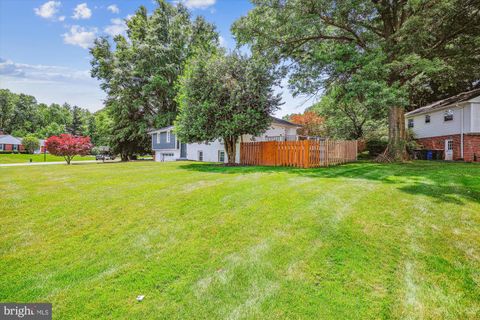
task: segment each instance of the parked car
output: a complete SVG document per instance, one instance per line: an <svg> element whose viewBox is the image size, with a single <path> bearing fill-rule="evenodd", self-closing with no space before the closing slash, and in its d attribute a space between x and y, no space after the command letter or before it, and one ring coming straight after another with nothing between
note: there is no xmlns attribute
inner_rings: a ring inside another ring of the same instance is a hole
<svg viewBox="0 0 480 320"><path fill-rule="evenodd" d="M116 156L115 155L105 154L100 154L96 155L96 160L103 160L101 161L110 160L115 160Z"/></svg>

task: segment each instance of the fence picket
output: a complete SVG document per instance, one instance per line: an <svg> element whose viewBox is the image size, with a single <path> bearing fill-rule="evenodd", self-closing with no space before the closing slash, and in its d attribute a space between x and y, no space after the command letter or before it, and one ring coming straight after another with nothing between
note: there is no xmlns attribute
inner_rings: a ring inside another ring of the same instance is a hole
<svg viewBox="0 0 480 320"><path fill-rule="evenodd" d="M351 161L355 161L357 157L357 141L342 141L322 140L318 141L312 140L304 140L302 141L276 141L254 142L242 142L240 146L240 164L245 165L291 166L306 168L327 166L345 163Z"/></svg>

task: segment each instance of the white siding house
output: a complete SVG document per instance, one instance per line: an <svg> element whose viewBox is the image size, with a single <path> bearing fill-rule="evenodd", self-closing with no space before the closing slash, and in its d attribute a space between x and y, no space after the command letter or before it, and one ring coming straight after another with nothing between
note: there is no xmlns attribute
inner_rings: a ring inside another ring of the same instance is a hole
<svg viewBox="0 0 480 320"><path fill-rule="evenodd" d="M210 162L227 162L228 160L224 145L222 141L218 139L212 142L204 143L192 143L186 144L182 143L176 139L173 126L150 131L152 138L152 149L155 153L154 158L155 161L161 161L190 160ZM272 123L270 128L265 131L262 135L255 137L248 135L244 135L237 144L235 161L238 163L240 160L240 142L277 140L281 141L298 139L297 130L300 126L284 120L272 117Z"/></svg>
<svg viewBox="0 0 480 320"><path fill-rule="evenodd" d="M444 150L445 160L456 160L463 159L467 161L475 161L480 155L480 89L476 89L431 104L412 111L405 114L406 126L412 130L418 142L428 149Z"/></svg>

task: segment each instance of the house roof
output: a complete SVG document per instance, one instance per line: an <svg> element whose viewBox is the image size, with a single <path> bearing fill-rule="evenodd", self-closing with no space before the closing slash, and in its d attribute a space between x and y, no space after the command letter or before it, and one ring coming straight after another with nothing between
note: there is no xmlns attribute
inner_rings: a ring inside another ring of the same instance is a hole
<svg viewBox="0 0 480 320"><path fill-rule="evenodd" d="M289 121L278 118L271 116L272 120L272 122L279 124L284 125L295 127L301 127L301 125L290 122ZM171 129L175 126L172 125L170 126L164 127L156 129L151 128L153 129L148 130L147 134L152 134L157 132L166 130Z"/></svg>
<svg viewBox="0 0 480 320"><path fill-rule="evenodd" d="M18 145L22 144L21 139L14 137L10 135L0 135L0 144L13 144Z"/></svg>
<svg viewBox="0 0 480 320"><path fill-rule="evenodd" d="M162 131L166 130L171 129L175 126L172 125L170 126L165 127L154 129L156 128L152 128L147 131L148 134L152 134L158 132L158 131Z"/></svg>
<svg viewBox="0 0 480 320"><path fill-rule="evenodd" d="M480 96L480 88L469 91L463 92L457 95L441 100L432 103L423 107L416 109L405 114L407 116L426 113L447 107L457 103L464 102Z"/></svg>
<svg viewBox="0 0 480 320"><path fill-rule="evenodd" d="M273 122L280 124L285 125L296 127L301 127L301 125L293 123L289 121L278 118L272 116L271 119L272 117Z"/></svg>

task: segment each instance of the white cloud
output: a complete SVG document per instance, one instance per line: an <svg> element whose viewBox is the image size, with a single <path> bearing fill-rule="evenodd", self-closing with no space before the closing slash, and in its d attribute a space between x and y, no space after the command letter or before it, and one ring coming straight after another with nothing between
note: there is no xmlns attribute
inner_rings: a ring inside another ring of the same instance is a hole
<svg viewBox="0 0 480 320"><path fill-rule="evenodd" d="M92 13L90 9L88 8L87 3L83 3L77 5L74 10L74 14L73 14L72 18L77 20L80 19L88 19L91 17Z"/></svg>
<svg viewBox="0 0 480 320"><path fill-rule="evenodd" d="M205 9L209 7L214 5L216 2L216 0L181 0L181 1L187 8L192 9Z"/></svg>
<svg viewBox="0 0 480 320"><path fill-rule="evenodd" d="M219 45L226 48L228 47L227 42L223 36L219 36Z"/></svg>
<svg viewBox="0 0 480 320"><path fill-rule="evenodd" d="M48 1L40 6L40 7L34 9L35 14L43 18L48 19L55 19L55 15L59 10L60 5L61 7L61 2L59 1Z"/></svg>
<svg viewBox="0 0 480 320"><path fill-rule="evenodd" d="M118 18L117 18L109 20L111 21L111 25L105 27L104 31L108 34L113 37L120 34L124 34L126 30L126 26L125 22L122 19Z"/></svg>
<svg viewBox="0 0 480 320"><path fill-rule="evenodd" d="M44 65L34 65L18 63L0 58L0 87L12 90L13 92L30 94L36 97L40 102L49 103L61 103L66 102L88 108L92 111L100 109L103 105L104 94L99 87L99 81L90 77L89 70L78 70L65 67Z"/></svg>
<svg viewBox="0 0 480 320"><path fill-rule="evenodd" d="M120 12L120 10L116 4L111 4L113 5L109 5L107 8L107 10L115 14L121 13Z"/></svg>
<svg viewBox="0 0 480 320"><path fill-rule="evenodd" d="M85 49L89 48L93 43L95 39L98 30L95 28L87 29L83 27L77 25L73 25L68 32L62 35L63 39L64 39L64 43L79 46Z"/></svg>
<svg viewBox="0 0 480 320"><path fill-rule="evenodd" d="M66 17L65 16L61 16L57 19L60 21L64 21Z"/></svg>

